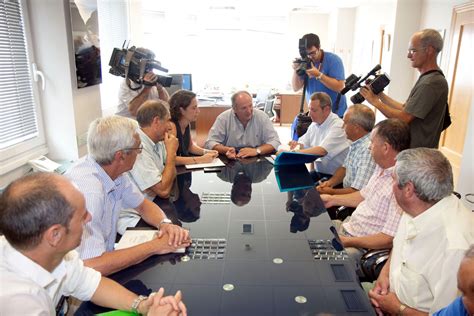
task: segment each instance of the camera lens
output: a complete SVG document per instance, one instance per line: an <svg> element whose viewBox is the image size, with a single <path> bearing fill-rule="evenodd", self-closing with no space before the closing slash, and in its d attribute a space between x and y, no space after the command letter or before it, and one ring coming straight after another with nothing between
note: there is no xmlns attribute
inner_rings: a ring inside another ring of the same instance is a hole
<svg viewBox="0 0 474 316"><path fill-rule="evenodd" d="M353 103L354 104L359 104L365 101L365 99L360 93L356 93L358 94L353 95L350 99Z"/></svg>

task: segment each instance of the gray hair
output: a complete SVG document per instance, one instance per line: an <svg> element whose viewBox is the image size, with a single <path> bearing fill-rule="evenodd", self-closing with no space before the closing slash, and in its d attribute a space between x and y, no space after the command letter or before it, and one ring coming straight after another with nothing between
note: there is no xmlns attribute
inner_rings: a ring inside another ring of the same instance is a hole
<svg viewBox="0 0 474 316"><path fill-rule="evenodd" d="M320 103L320 107L323 108L328 106L331 107L332 105L332 101L330 97L327 93L323 92L315 92L310 96L310 100L313 101L318 100Z"/></svg>
<svg viewBox="0 0 474 316"><path fill-rule="evenodd" d="M431 29L425 29L419 32L420 38L420 42L423 47L426 47L431 46L435 49L436 53L439 53L443 48L443 40L440 34L437 30Z"/></svg>
<svg viewBox="0 0 474 316"><path fill-rule="evenodd" d="M430 203L438 201L453 193L453 175L451 166L447 158L439 151L435 149L423 148L406 149L399 153L396 158L395 172L398 178L398 187L402 189L409 181L414 185L416 196L422 201Z"/></svg>
<svg viewBox="0 0 474 316"><path fill-rule="evenodd" d="M160 121L164 122L170 118L170 113L168 109L168 105L165 101L159 100L148 100L142 104L139 108L137 112L137 116L136 116L138 124L143 128L151 125L155 117L158 117Z"/></svg>
<svg viewBox="0 0 474 316"><path fill-rule="evenodd" d="M374 126L375 122L375 113L368 106L361 104L355 104L348 108L348 113L350 110L350 115L349 122L350 122L359 126L368 132L371 132Z"/></svg>
<svg viewBox="0 0 474 316"><path fill-rule="evenodd" d="M5 190L0 198L0 232L4 234L9 243L15 248L24 250L36 247L40 242L45 231L54 225L59 224L68 228L69 224L74 212L74 208L60 191L60 185L58 180L62 177L53 173L32 173L21 178L11 183Z"/></svg>
<svg viewBox="0 0 474 316"><path fill-rule="evenodd" d="M242 94L246 94L247 95L251 97L249 98L253 98L251 94L247 91L243 90L241 90L236 92L231 96L231 100L232 108L235 108L236 104L236 101L238 97Z"/></svg>
<svg viewBox="0 0 474 316"><path fill-rule="evenodd" d="M108 116L110 117L99 118L95 120L90 124L88 132L88 151L92 158L100 165L107 165L112 163L116 152L128 148L133 147L135 144L134 136L137 132L138 126L136 122L128 118L117 116Z"/></svg>

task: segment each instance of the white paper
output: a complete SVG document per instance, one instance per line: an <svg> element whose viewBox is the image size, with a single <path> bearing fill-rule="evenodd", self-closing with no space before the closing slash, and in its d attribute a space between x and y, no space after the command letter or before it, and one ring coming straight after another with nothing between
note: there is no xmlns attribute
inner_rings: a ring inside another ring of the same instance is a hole
<svg viewBox="0 0 474 316"><path fill-rule="evenodd" d="M215 158L212 162L208 163L196 164L185 165L186 169L196 169L212 167L224 167L225 165L219 158Z"/></svg>
<svg viewBox="0 0 474 316"><path fill-rule="evenodd" d="M135 246L151 240L158 236L158 230L149 230L143 229L145 230L126 230L122 237L115 247L116 250L123 249ZM184 253L186 249L183 247L178 249L173 253Z"/></svg>

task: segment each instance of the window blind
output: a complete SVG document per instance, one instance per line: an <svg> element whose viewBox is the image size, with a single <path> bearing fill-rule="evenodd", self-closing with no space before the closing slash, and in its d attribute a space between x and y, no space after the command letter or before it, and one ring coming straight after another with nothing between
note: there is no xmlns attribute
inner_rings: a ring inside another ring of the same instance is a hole
<svg viewBox="0 0 474 316"><path fill-rule="evenodd" d="M29 70L29 64L21 4L19 0L0 0L0 150L25 141L38 136L38 127L33 94L32 80Z"/></svg>

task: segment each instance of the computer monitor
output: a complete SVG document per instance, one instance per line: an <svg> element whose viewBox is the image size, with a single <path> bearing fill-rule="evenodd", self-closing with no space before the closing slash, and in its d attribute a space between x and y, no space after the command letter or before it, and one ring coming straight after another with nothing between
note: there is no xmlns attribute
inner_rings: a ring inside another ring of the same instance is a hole
<svg viewBox="0 0 474 316"><path fill-rule="evenodd" d="M172 82L170 87L164 88L168 91L169 95L171 95L178 90L179 90L183 89L192 91L192 75L190 74L169 74L172 78Z"/></svg>

